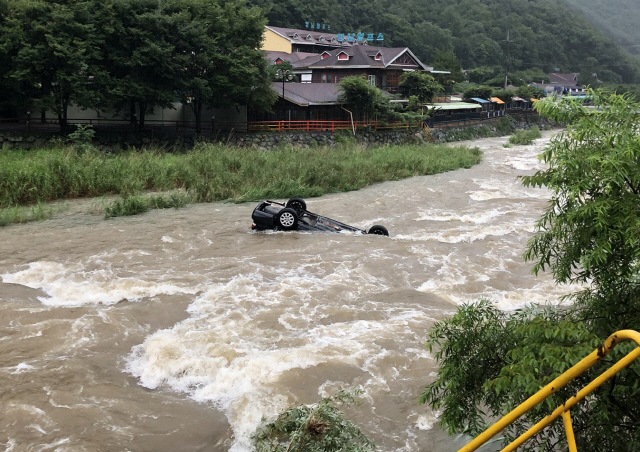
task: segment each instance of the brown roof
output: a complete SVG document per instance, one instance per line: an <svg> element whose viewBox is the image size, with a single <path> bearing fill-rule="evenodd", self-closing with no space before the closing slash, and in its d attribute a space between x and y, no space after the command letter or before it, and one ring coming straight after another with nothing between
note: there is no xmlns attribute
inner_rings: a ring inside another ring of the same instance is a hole
<svg viewBox="0 0 640 452"><path fill-rule="evenodd" d="M314 53L300 52L296 52L290 53L278 51L267 51L266 54L268 60L272 65L279 58L284 61L290 62L293 66L300 61L310 57L314 57L318 58L320 56Z"/></svg>
<svg viewBox="0 0 640 452"><path fill-rule="evenodd" d="M578 79L579 73L551 73L546 75L550 79L551 83L564 84L568 83L569 84L576 84Z"/></svg>
<svg viewBox="0 0 640 452"><path fill-rule="evenodd" d="M290 42L300 44L310 44L330 47L334 47L338 46L343 47L350 47L354 44L345 41L341 43L337 40L339 35L323 31L296 29L270 26L266 26L266 28L289 40ZM308 40L307 37L311 37Z"/></svg>
<svg viewBox="0 0 640 452"><path fill-rule="evenodd" d="M302 60L293 66L298 68L303 67L308 67L313 69L322 68L384 68L393 67L402 68L404 65L396 65L395 62L402 55L407 54L417 63L408 69L415 68L431 71L434 68L424 65L407 47L397 48L376 47L371 46L354 45L346 49L337 49L325 52L330 55L323 59L319 57ZM350 56L348 60L340 60L339 55L345 53ZM379 52L381 59L376 61L375 57Z"/></svg>
<svg viewBox="0 0 640 452"><path fill-rule="evenodd" d="M568 88L574 88L579 87L578 81L579 73L564 73L566 74L558 73L547 74L551 84L556 86L560 86Z"/></svg>
<svg viewBox="0 0 640 452"><path fill-rule="evenodd" d="M341 103L338 101L339 93L338 84L320 83L284 83L284 99L301 106L318 105L336 105ZM272 86L275 92L281 97L283 92L283 84L280 82L273 82Z"/></svg>
<svg viewBox="0 0 640 452"><path fill-rule="evenodd" d="M321 105L338 105L344 103L339 101L339 97L340 93L339 84L327 83L284 83L284 99L300 106ZM283 82L273 82L272 87L279 97L283 97ZM386 97L391 96L383 90L382 95Z"/></svg>

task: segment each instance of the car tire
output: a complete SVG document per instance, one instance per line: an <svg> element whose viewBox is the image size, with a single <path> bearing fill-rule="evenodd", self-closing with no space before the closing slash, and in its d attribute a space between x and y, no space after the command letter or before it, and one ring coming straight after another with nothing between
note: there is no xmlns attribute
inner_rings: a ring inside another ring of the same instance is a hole
<svg viewBox="0 0 640 452"><path fill-rule="evenodd" d="M301 198L292 198L287 201L286 206L287 208L291 208L295 210L298 214L298 216L300 216L302 212L306 211L307 207L306 202Z"/></svg>
<svg viewBox="0 0 640 452"><path fill-rule="evenodd" d="M389 232L388 231L384 226L378 225L374 225L369 229L368 234L378 235L389 236Z"/></svg>
<svg viewBox="0 0 640 452"><path fill-rule="evenodd" d="M292 230L297 229L298 225L298 215L297 211L292 208L285 207L279 211L275 218L277 227L283 230Z"/></svg>

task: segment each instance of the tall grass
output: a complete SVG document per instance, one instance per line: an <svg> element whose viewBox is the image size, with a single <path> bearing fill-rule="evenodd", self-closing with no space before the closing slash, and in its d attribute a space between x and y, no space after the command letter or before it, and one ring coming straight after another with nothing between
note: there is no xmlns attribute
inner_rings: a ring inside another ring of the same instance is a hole
<svg viewBox="0 0 640 452"><path fill-rule="evenodd" d="M434 174L461 168L468 168L481 161L481 152L476 148L424 145L390 146L368 149L348 143L342 146L310 149L287 148L271 151L234 148L221 145L203 144L184 154L170 154L158 151L131 152L114 155L109 155L96 152L76 152L72 149L46 149L34 151L0 151L0 208L34 204L59 199L82 197L94 197L114 194L129 198L145 191L185 190L194 202L206 202L224 200L239 202L296 196L311 197L328 193L355 190L374 183L420 175Z"/></svg>

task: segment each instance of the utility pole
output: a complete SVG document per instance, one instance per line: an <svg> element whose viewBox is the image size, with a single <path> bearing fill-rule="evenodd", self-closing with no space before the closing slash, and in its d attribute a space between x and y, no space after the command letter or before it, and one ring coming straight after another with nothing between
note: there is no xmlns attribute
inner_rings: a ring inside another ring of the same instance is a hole
<svg viewBox="0 0 640 452"><path fill-rule="evenodd" d="M507 32L506 47L506 52L505 71L505 75L504 88L506 91L508 84L508 80L509 60L509 51L510 35L510 31L508 28Z"/></svg>

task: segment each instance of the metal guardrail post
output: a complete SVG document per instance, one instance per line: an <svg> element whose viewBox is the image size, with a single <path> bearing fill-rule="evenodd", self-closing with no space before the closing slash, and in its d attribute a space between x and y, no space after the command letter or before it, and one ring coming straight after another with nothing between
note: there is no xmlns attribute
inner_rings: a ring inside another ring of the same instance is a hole
<svg viewBox="0 0 640 452"><path fill-rule="evenodd" d="M621 330L611 335L601 346L528 399L498 421L457 452L473 452L502 430L540 403L605 357L621 340L633 340L638 346L615 364L555 410L502 450L501 452L511 452L540 431L575 405L621 370L640 357L640 333L632 330Z"/></svg>
<svg viewBox="0 0 640 452"><path fill-rule="evenodd" d="M562 414L564 424L568 443L569 452L577 452L577 448L570 414L570 410L565 410Z"/></svg>

